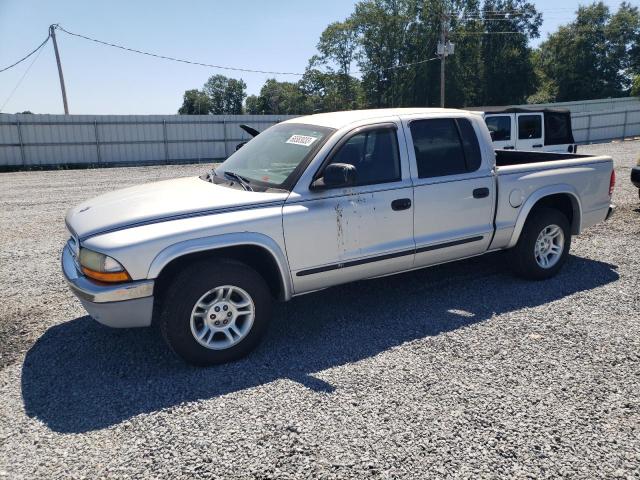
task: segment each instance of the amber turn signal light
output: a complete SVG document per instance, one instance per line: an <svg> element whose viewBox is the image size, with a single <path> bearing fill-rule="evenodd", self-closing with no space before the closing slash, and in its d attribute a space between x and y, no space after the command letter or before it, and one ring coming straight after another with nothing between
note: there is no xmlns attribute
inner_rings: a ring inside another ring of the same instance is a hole
<svg viewBox="0 0 640 480"><path fill-rule="evenodd" d="M88 277L94 280L110 283L125 282L129 281L132 279L126 271L114 272L100 272L90 269L86 267L82 267L83 273Z"/></svg>

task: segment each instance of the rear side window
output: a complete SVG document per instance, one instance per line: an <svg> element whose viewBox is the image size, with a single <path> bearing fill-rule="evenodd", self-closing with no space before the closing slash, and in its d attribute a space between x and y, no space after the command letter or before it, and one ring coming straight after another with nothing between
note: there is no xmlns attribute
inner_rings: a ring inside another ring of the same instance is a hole
<svg viewBox="0 0 640 480"><path fill-rule="evenodd" d="M485 122L488 128L491 133L493 141L506 141L511 140L511 116L490 116L485 118Z"/></svg>
<svg viewBox="0 0 640 480"><path fill-rule="evenodd" d="M342 145L331 161L331 163L344 163L353 165L356 169L357 185L365 185L391 182L400 180L400 158L396 130L391 128L369 130L354 135Z"/></svg>
<svg viewBox="0 0 640 480"><path fill-rule="evenodd" d="M542 137L542 119L541 115L519 115L518 118L518 139L537 139Z"/></svg>
<svg viewBox="0 0 640 480"><path fill-rule="evenodd" d="M551 145L570 144L574 143L571 127L571 117L569 112L547 112L545 115L545 145Z"/></svg>
<svg viewBox="0 0 640 480"><path fill-rule="evenodd" d="M419 178L429 178L466 173L478 169L481 162L480 150L477 138L470 122L465 119L432 119L412 121L410 125L417 165Z"/></svg>
<svg viewBox="0 0 640 480"><path fill-rule="evenodd" d="M481 164L481 157L480 148L476 134L470 121L466 119L456 119L459 129L461 135L467 168L467 171L471 172L479 169Z"/></svg>

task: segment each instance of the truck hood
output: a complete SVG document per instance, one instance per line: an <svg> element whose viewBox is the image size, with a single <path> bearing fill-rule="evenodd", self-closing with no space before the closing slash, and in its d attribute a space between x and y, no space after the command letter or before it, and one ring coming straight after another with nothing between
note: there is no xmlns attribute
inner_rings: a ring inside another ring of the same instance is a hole
<svg viewBox="0 0 640 480"><path fill-rule="evenodd" d="M195 215L201 215L262 205L271 205L285 202L289 192L251 192L214 184L196 177L189 177L151 183L114 191L86 201L68 210L66 218L67 227L81 239L98 234L138 225L152 223Z"/></svg>

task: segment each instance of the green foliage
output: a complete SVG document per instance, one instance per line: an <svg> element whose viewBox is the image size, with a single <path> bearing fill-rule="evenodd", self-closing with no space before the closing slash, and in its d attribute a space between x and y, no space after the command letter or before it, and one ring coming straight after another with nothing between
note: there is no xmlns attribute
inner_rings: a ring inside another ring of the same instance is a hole
<svg viewBox="0 0 640 480"><path fill-rule="evenodd" d="M633 96L640 96L640 75L635 75L633 79L630 94Z"/></svg>
<svg viewBox="0 0 640 480"><path fill-rule="evenodd" d="M625 96L630 89L633 72L638 70L638 51L640 47L640 15L638 9L623 1L615 15L611 13L608 6L600 2L579 7L575 21L561 27L542 44L536 61L542 84L549 83L556 85L557 91L554 100L563 101Z"/></svg>
<svg viewBox="0 0 640 480"><path fill-rule="evenodd" d="M202 90L193 89L185 92L183 98L183 104L178 111L179 114L243 114L243 102L246 96L246 84L242 79L238 80L221 75L215 75L210 77L204 85Z"/></svg>
<svg viewBox="0 0 640 480"><path fill-rule="evenodd" d="M455 53L446 58L446 107L537 103L640 94L640 15L637 8L624 1L614 15L603 2L579 7L574 21L561 27L534 51L528 41L539 36L542 19L532 0L360 0L355 5L353 13L345 20L332 23L322 32L317 47L318 53L310 59L304 75L297 83L268 79L258 95L245 96L245 82L220 75L212 75L201 90L187 90L179 113L241 113L244 99L246 112L253 114L305 114L358 108L436 106L440 103L440 60L434 59L443 24L449 40L455 44Z"/></svg>
<svg viewBox="0 0 640 480"><path fill-rule="evenodd" d="M298 83L288 82L280 82L275 79L268 79L261 89L259 97L253 96L247 99L247 113L254 114L292 114L307 113L305 106L306 98L300 88Z"/></svg>
<svg viewBox="0 0 640 480"><path fill-rule="evenodd" d="M539 29L542 24L542 16L536 10L533 4L522 0L485 0L483 7L484 29L485 34L482 39L481 56L483 60L482 83L483 93L481 102L485 105L499 105L525 103L527 96L534 92L536 87L536 79L531 58L531 50L528 46L529 38L539 37ZM495 33L506 32L520 32L517 34ZM519 12L516 16L510 13L515 11Z"/></svg>
<svg viewBox="0 0 640 480"><path fill-rule="evenodd" d="M186 90L183 96L183 103L178 112L179 114L186 115L208 114L210 110L210 98L203 92L196 89Z"/></svg>
<svg viewBox="0 0 640 480"><path fill-rule="evenodd" d="M439 104L440 78L440 61L428 61L434 57L444 17L450 41L456 44L456 53L447 58L446 106L517 103L522 102L535 90L536 83L527 39L538 36L542 20L532 4L524 0L486 0L481 8L480 0L361 0L347 21L330 25L323 33L319 47L322 60L340 66L356 60L362 75L361 85L363 102L365 107L432 106ZM346 44L354 46L349 56L341 46ZM350 36L344 32L349 26L354 30ZM335 48L320 48L327 44ZM503 34L503 30L516 33Z"/></svg>

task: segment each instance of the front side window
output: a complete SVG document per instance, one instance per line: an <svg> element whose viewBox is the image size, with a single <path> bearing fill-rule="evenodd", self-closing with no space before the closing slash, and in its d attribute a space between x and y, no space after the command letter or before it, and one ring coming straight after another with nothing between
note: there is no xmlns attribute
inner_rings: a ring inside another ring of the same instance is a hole
<svg viewBox="0 0 640 480"><path fill-rule="evenodd" d="M492 141L507 141L511 140L511 120L510 116L490 116L485 118L485 122L488 128L492 135Z"/></svg>
<svg viewBox="0 0 640 480"><path fill-rule="evenodd" d="M400 161L396 130L392 127L365 131L354 135L346 141L332 158L330 163L341 163L353 165L356 169L356 185L365 185L391 182L400 180Z"/></svg>
<svg viewBox="0 0 640 480"><path fill-rule="evenodd" d="M542 137L542 119L541 115L519 115L518 118L518 138L522 140L523 139L538 139Z"/></svg>
<svg viewBox="0 0 640 480"><path fill-rule="evenodd" d="M241 148L231 155L228 159L215 169L216 175L222 176L227 172L242 176L252 184L277 187L282 186L289 177L296 169L314 154L334 130L329 128L305 124L281 123L266 130L258 135Z"/></svg>

